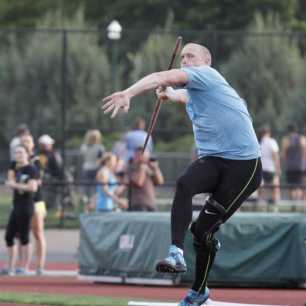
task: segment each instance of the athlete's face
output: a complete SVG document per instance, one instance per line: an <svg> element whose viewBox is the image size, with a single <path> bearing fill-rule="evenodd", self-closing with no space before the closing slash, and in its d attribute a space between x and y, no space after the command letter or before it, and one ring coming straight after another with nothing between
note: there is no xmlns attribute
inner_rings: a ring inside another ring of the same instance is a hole
<svg viewBox="0 0 306 306"><path fill-rule="evenodd" d="M208 63L206 54L203 51L199 45L193 44L188 44L182 49L181 56L181 67L185 67L198 66L207 65Z"/></svg>

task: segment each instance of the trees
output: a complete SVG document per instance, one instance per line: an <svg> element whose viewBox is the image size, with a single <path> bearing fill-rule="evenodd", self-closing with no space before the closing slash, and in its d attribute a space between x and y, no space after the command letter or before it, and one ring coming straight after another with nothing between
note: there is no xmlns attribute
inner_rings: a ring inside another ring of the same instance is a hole
<svg viewBox="0 0 306 306"><path fill-rule="evenodd" d="M63 44L64 32L52 31L54 32L43 31L30 34L26 44L20 46L17 36L11 33L8 46L0 50L1 80L2 89L0 93L0 107L6 115L1 122L1 131L11 131L19 122L27 122L36 135L42 131L51 133L55 135L61 135L62 130L63 72ZM98 124L102 127L111 125L109 118L105 116L102 122L98 108L98 102L102 95L110 92L110 66L107 59L104 48L98 45L97 33L67 33L67 55L65 59L66 73L66 108L67 120L65 129L85 129ZM87 27L80 13L72 19L67 21L65 27L70 28L69 24L77 24L81 28ZM45 28L58 17L53 14L46 17L42 24Z"/></svg>
<svg viewBox="0 0 306 306"><path fill-rule="evenodd" d="M9 36L5 31L1 32L2 44L0 50L0 75L1 79L0 104L5 116L1 123L2 131L10 130L22 121L31 122L32 127L37 133L43 130L60 135L62 128L63 85L62 81L63 53L63 38L67 37L66 75L67 129L83 131L88 128L97 125L102 129L109 130L113 127L117 128L123 121L112 121L98 110L98 99L113 90L110 60L112 53L111 42L106 39L106 27L113 18L118 18L123 26L122 39L116 43L120 63L116 66L122 88L146 74L167 68L177 33L183 33L185 41L193 40L205 44L212 50L214 66L220 67L247 100L251 111L255 113L255 121L256 127L269 120L279 131L288 120L294 116L293 105L300 111L298 115L301 121L305 110L301 101L304 92L301 83L303 62L293 35L282 33L292 26L302 30L305 18L303 8L303 0L276 1L270 0L252 0L241 2L234 0L203 0L177 1L161 1L77 0L73 1L29 0L32 5L23 9L25 1L11 1L3 0L0 5L2 16L1 25L51 27L51 31L23 32ZM175 138L179 131L190 131L184 107L173 107L165 103L162 108L158 123L159 135L166 141ZM125 123L140 114L146 114L148 121L153 108L154 94L136 98L142 101L133 107L129 116L124 116ZM243 31L250 22L256 9L268 16L270 11L279 13L280 19L257 17L256 22L249 30L256 33L252 34ZM79 32L53 30L59 27L84 30ZM79 6L83 6L85 13L81 10L72 18L67 18L75 13ZM213 30L240 30L233 33ZM93 27L100 32L83 31ZM298 47L304 50L302 38ZM44 13L53 12L41 20ZM166 21L168 26L161 29ZM279 35L269 34L278 31Z"/></svg>
<svg viewBox="0 0 306 306"><path fill-rule="evenodd" d="M297 46L295 39L288 33L284 34L285 29L277 17L270 15L267 18L257 15L253 24L249 30L254 34L246 38L244 44L233 53L228 62L223 65L221 69L227 77L227 78L247 101L249 108L254 115L255 126L258 127L263 124L267 123L280 132L290 119L290 114L292 110L296 105L296 96L302 85L303 79L304 61ZM256 33L265 33L265 36L260 35L256 36ZM279 35L275 34L277 31Z"/></svg>

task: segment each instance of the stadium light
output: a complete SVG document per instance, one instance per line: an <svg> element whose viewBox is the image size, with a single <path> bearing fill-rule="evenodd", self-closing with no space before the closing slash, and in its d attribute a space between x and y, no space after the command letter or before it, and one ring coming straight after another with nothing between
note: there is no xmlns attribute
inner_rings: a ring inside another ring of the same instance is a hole
<svg viewBox="0 0 306 306"><path fill-rule="evenodd" d="M107 30L107 36L112 42L112 50L111 55L112 69L113 89L114 91L118 90L118 75L117 71L118 54L118 41L119 41L121 37L122 27L118 21L114 20L108 25Z"/></svg>
<svg viewBox="0 0 306 306"><path fill-rule="evenodd" d="M122 27L118 21L116 20L114 20L108 25L107 30L107 35L110 40L119 40L121 37Z"/></svg>

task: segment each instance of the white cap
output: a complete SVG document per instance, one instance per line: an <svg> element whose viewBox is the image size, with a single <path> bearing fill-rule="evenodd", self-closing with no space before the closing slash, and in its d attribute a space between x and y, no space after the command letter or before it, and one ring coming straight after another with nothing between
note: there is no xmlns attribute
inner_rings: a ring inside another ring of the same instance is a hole
<svg viewBox="0 0 306 306"><path fill-rule="evenodd" d="M54 139L49 136L50 135L45 134L45 135L40 136L38 140L38 142L39 144L52 145L55 143Z"/></svg>

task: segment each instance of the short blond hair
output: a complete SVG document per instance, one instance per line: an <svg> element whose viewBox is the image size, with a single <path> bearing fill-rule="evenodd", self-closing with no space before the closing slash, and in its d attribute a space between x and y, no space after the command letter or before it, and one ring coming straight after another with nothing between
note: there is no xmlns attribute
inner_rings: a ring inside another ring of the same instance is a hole
<svg viewBox="0 0 306 306"><path fill-rule="evenodd" d="M212 62L212 57L211 53L208 48L200 44L194 43L190 42L192 43L188 43L184 46L188 46L189 45L199 50L200 52L203 56L203 58L207 64L208 65L210 66Z"/></svg>
<svg viewBox="0 0 306 306"><path fill-rule="evenodd" d="M84 139L84 143L88 145L99 144L101 144L102 140L102 136L101 132L97 129L91 129L93 130L88 130L85 135Z"/></svg>

